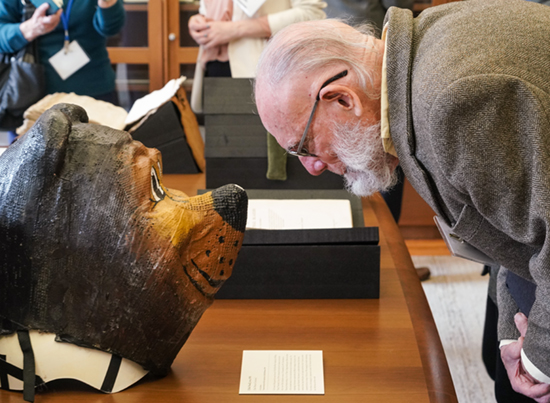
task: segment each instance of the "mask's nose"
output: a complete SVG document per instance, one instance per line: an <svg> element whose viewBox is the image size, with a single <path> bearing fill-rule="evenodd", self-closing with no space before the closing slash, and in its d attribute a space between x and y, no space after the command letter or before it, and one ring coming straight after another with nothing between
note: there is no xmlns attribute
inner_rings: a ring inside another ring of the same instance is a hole
<svg viewBox="0 0 550 403"><path fill-rule="evenodd" d="M216 189L212 192L212 196L214 203L214 209L223 219L237 231L244 232L247 219L247 210L248 198L244 189L237 185L231 184Z"/></svg>
<svg viewBox="0 0 550 403"><path fill-rule="evenodd" d="M230 276L242 243L246 224L248 200L246 192L240 187L236 185L227 185L201 196L197 196L188 200L192 203L191 210L202 212L198 216L198 220L192 223L188 234L179 245L181 262L186 275L199 292L208 298L212 298L219 288Z"/></svg>

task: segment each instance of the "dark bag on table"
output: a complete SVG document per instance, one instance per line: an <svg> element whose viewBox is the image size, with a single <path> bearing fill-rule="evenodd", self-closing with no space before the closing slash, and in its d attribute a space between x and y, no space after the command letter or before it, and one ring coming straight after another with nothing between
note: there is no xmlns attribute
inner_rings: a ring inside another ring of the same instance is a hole
<svg viewBox="0 0 550 403"><path fill-rule="evenodd" d="M0 130L13 131L23 123L23 114L26 109L44 97L45 91L44 68L39 62L37 41L36 39L24 48L15 53L11 54L0 53ZM31 3L23 1L25 5L22 22L31 17L34 12L35 8Z"/></svg>

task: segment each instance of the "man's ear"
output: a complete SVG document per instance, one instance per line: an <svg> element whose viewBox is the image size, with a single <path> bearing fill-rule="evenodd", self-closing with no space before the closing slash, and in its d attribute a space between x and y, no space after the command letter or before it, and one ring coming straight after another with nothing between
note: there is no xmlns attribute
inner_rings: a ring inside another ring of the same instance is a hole
<svg viewBox="0 0 550 403"><path fill-rule="evenodd" d="M322 89L319 95L321 100L327 102L334 102L338 106L347 111L352 111L358 118L363 112L363 105L357 93L349 87L347 86L336 84L331 84Z"/></svg>

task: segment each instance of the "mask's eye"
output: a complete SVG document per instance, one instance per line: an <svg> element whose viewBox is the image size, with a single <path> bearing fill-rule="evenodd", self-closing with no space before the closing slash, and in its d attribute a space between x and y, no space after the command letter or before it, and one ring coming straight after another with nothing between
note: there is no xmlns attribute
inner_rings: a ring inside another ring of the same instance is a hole
<svg viewBox="0 0 550 403"><path fill-rule="evenodd" d="M160 183L157 172L156 171L152 166L151 169L151 193L154 201L157 202L165 198L165 193L160 184Z"/></svg>

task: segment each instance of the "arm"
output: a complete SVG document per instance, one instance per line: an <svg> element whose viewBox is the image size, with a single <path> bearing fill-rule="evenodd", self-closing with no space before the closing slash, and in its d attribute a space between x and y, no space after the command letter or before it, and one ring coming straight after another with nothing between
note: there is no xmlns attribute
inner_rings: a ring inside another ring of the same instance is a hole
<svg viewBox="0 0 550 403"><path fill-rule="evenodd" d="M117 0L98 0L98 6L101 8L105 9L109 8L113 6L117 3Z"/></svg>
<svg viewBox="0 0 550 403"><path fill-rule="evenodd" d="M37 37L53 30L59 22L61 11L51 16L46 16L46 11L49 6L44 4L37 8L31 19L21 23L23 7L19 1L2 1L0 4L0 52L7 53L12 53L17 51L24 47L31 41Z"/></svg>
<svg viewBox="0 0 550 403"><path fill-rule="evenodd" d="M534 378L526 369L526 363L533 365L526 357L522 349L528 326L528 319L523 313L517 313L514 319L517 327L520 332L521 336L518 340L501 347L501 356L512 386L515 391L531 398L540 403L546 403L550 402L550 384L546 383L542 383Z"/></svg>
<svg viewBox="0 0 550 403"><path fill-rule="evenodd" d="M550 100L543 82L539 81L540 88L532 83L511 76L494 74L469 77L454 82L444 89L430 108L430 138L435 147L433 155L441 175L438 182L445 181L450 184L440 191L445 199L467 206L475 226L467 225L463 216L459 217L454 209L457 233L462 238L490 255L499 263L525 278L532 278L537 286L537 297L530 311L528 322L518 325L521 335L518 341L502 348L501 354L514 389L541 402L550 402L550 388L535 385L523 362L521 358L522 349L529 362L547 378L550 374L550 242L547 232L550 227L550 202L546 196L550 189L550 177L548 169L550 164L550 122L546 112L550 107ZM499 330L499 339L509 338Z"/></svg>
<svg viewBox="0 0 550 403"><path fill-rule="evenodd" d="M30 42L38 37L48 33L55 29L59 23L61 14L63 10L59 9L54 15L45 15L49 7L49 4L43 3L36 9L31 18L21 23L19 27L25 39Z"/></svg>
<svg viewBox="0 0 550 403"><path fill-rule="evenodd" d="M118 33L124 26L126 14L122 0L98 0L98 6L93 20L94 27L98 33L105 37L112 36Z"/></svg>
<svg viewBox="0 0 550 403"><path fill-rule="evenodd" d="M19 28L23 7L19 1L14 0L9 2L5 1L0 2L0 51L4 53L11 53L20 49L29 43L24 37Z"/></svg>
<svg viewBox="0 0 550 403"><path fill-rule="evenodd" d="M323 10L326 6L325 2L318 0L291 0L291 8L277 13L270 14L267 16L271 32L274 34L283 28L293 23L327 18Z"/></svg>
<svg viewBox="0 0 550 403"><path fill-rule="evenodd" d="M216 21L208 20L203 16L199 14L190 18L189 23L189 31L192 37L198 44L203 46L207 49L226 44L232 41L242 38L267 38L271 36L271 32L266 15L258 18L236 21Z"/></svg>
<svg viewBox="0 0 550 403"><path fill-rule="evenodd" d="M321 10L326 6L325 3L318 0L291 0L291 8L286 10L255 18L247 19L236 21L212 21L208 20L203 16L195 16L190 19L189 26L191 35L197 43L207 48L223 45L241 38L269 38L270 36L286 26L296 22L325 18L326 14Z"/></svg>

